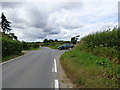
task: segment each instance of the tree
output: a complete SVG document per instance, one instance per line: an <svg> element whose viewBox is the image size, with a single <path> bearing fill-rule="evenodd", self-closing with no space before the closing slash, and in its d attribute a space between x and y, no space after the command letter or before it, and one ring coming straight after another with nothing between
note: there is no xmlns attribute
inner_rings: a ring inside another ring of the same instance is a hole
<svg viewBox="0 0 120 90"><path fill-rule="evenodd" d="M53 39L49 39L49 42L54 42L54 40Z"/></svg>
<svg viewBox="0 0 120 90"><path fill-rule="evenodd" d="M55 39L55 42L59 42L58 39Z"/></svg>
<svg viewBox="0 0 120 90"><path fill-rule="evenodd" d="M10 33L9 35L12 40L18 40L17 37L17 35L16 37L14 33Z"/></svg>
<svg viewBox="0 0 120 90"><path fill-rule="evenodd" d="M79 36L80 38L80 35L78 35L74 37L71 37L71 42L74 44L76 44L78 39Z"/></svg>
<svg viewBox="0 0 120 90"><path fill-rule="evenodd" d="M71 37L71 42L74 44L76 44L77 40L76 41L76 37Z"/></svg>
<svg viewBox="0 0 120 90"><path fill-rule="evenodd" d="M50 42L46 39L44 39L43 42L45 43Z"/></svg>
<svg viewBox="0 0 120 90"><path fill-rule="evenodd" d="M1 18L1 27L3 31L3 33L8 32L12 30L10 24L12 23L10 22L6 19L6 17L2 11Z"/></svg>

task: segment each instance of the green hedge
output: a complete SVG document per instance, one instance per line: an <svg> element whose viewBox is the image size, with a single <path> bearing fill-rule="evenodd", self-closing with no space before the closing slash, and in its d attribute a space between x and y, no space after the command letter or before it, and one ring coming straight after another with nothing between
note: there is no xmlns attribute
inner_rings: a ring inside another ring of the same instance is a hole
<svg viewBox="0 0 120 90"><path fill-rule="evenodd" d="M32 43L28 42L22 42L23 50L30 50L35 48L39 48L39 43L35 43L31 42Z"/></svg>
<svg viewBox="0 0 120 90"><path fill-rule="evenodd" d="M118 58L118 54L119 54L118 50L118 46L120 39L118 38L120 35L120 31L119 33L120 28L114 28L113 30L109 30L101 32L97 32L97 33L90 34L82 38L79 44L80 44L77 48L83 51L85 51L93 54L98 56L107 58L111 60L114 60Z"/></svg>
<svg viewBox="0 0 120 90"><path fill-rule="evenodd" d="M109 29L106 31L101 32L97 32L93 34L89 34L89 35L82 38L81 40L88 44L88 47L93 49L93 48L97 46L102 47L100 46L107 47L117 47L119 42L119 37L117 36L120 36L120 31L119 33L120 27L119 29L117 28L112 29L114 30L109 30Z"/></svg>
<svg viewBox="0 0 120 90"><path fill-rule="evenodd" d="M21 53L22 49L22 43L18 41L7 39L6 38L2 38L2 57L4 57L17 54ZM0 37L0 39L1 39L1 38Z"/></svg>

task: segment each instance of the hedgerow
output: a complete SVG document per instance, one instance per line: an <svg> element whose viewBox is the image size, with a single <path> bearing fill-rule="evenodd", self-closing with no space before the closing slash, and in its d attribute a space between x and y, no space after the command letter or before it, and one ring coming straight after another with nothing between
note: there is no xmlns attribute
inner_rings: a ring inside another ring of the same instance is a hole
<svg viewBox="0 0 120 90"><path fill-rule="evenodd" d="M21 53L22 49L22 43L18 41L14 40L11 40L6 38L0 38L1 39L2 39L2 57L4 57L17 54Z"/></svg>
<svg viewBox="0 0 120 90"><path fill-rule="evenodd" d="M82 38L80 42L80 45L78 46L80 50L81 50L92 53L93 54L98 56L110 58L108 59L113 60L117 58L118 58L119 50L118 51L118 46L120 42L119 38L120 34L119 30L118 28L114 28L113 30L108 29L107 31L99 32L97 32L93 34L91 34Z"/></svg>
<svg viewBox="0 0 120 90"><path fill-rule="evenodd" d="M29 42L21 42L23 47L23 50L31 50L29 49L39 48L39 43Z"/></svg>

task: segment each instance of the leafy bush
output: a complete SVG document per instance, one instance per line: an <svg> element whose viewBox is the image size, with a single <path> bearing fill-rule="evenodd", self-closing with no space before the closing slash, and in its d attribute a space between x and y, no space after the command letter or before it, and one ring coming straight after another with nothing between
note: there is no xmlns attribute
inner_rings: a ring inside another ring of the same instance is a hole
<svg viewBox="0 0 120 90"><path fill-rule="evenodd" d="M34 43L30 42L32 43L28 42L22 42L23 50L28 50L36 48L39 48L39 44L38 43Z"/></svg>
<svg viewBox="0 0 120 90"><path fill-rule="evenodd" d="M111 62L108 60L100 59L102 60L98 60L97 59L96 64L106 67L111 67Z"/></svg>
<svg viewBox="0 0 120 90"><path fill-rule="evenodd" d="M98 56L107 58L111 60L115 60L113 59L118 58L119 54L118 56L119 52L118 48L119 42L119 38L118 38L120 35L119 28L115 28L112 30L108 29L107 31L99 32L94 33L89 35L82 38L79 44L80 44L78 47L79 50L85 51L93 54Z"/></svg>
<svg viewBox="0 0 120 90"><path fill-rule="evenodd" d="M87 43L89 48L93 48L97 46L102 47L102 46L105 47L117 47L118 43L119 43L118 39L120 39L118 37L120 34L118 31L120 30L116 28L115 28L112 30L108 29L107 31L99 32L97 32L93 34L91 34L87 36L82 38L82 40L86 43Z"/></svg>
<svg viewBox="0 0 120 90"><path fill-rule="evenodd" d="M26 42L22 42L23 50L29 50L30 48L28 43Z"/></svg>
<svg viewBox="0 0 120 90"><path fill-rule="evenodd" d="M22 49L22 45L21 42L15 40L5 39L7 38L2 38L2 57L8 56L16 54L21 53ZM0 37L0 39L1 39L1 38Z"/></svg>

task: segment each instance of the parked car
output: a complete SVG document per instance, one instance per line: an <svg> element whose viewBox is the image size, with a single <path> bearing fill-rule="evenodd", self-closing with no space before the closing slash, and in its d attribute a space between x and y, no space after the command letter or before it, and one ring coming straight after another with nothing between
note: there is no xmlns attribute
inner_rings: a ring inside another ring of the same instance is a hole
<svg viewBox="0 0 120 90"><path fill-rule="evenodd" d="M59 51L60 50L73 48L74 47L73 44L69 43L66 43L60 46L58 46Z"/></svg>

